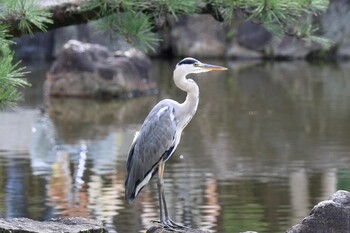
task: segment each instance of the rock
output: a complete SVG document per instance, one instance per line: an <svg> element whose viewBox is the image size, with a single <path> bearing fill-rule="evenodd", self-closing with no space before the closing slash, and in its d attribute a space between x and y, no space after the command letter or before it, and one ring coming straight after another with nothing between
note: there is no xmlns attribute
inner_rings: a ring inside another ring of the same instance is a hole
<svg viewBox="0 0 350 233"><path fill-rule="evenodd" d="M101 226L98 222L94 220L90 220L76 217L77 218L65 218L53 219L41 222L25 218L0 219L0 232L25 233L55 233L59 232L74 233L82 232L97 233L103 233L108 231Z"/></svg>
<svg viewBox="0 0 350 233"><path fill-rule="evenodd" d="M235 14L235 23L230 29L234 35L228 42L227 51L227 56L231 58L246 59L260 59L264 57L264 52L265 48L269 45L272 38L272 35L262 26L252 22L244 20L244 17L239 14Z"/></svg>
<svg viewBox="0 0 350 233"><path fill-rule="evenodd" d="M172 52L176 56L206 57L224 57L226 52L225 37L225 33L224 28L221 23L217 21L210 15L194 15L190 16L184 15L180 17L178 21L170 23L170 44Z"/></svg>
<svg viewBox="0 0 350 233"><path fill-rule="evenodd" d="M258 59L261 58L290 58L294 59L305 58L315 49L314 43L307 42L307 41L286 35L281 38L276 38L262 26L252 22L237 17L238 25L236 28L231 28L231 30L235 31L235 35L228 44L227 57L240 58Z"/></svg>
<svg viewBox="0 0 350 233"><path fill-rule="evenodd" d="M227 56L231 58L246 59L259 59L263 58L263 54L261 52L255 51L251 49L245 48L245 47L240 45L234 41L229 45L229 48L227 52Z"/></svg>
<svg viewBox="0 0 350 233"><path fill-rule="evenodd" d="M350 26L348 22L350 18L350 3L346 0L331 0L326 12L313 17L316 27L321 27L320 36L330 39L334 44L330 50L324 49L314 43L286 35L279 39L273 36L263 27L250 21L246 21L246 14L235 11L231 28L226 27L221 23L213 19L212 15L182 15L176 20L172 17L157 17L155 24L165 26L158 26L162 41L158 49L151 55L176 56L215 57L221 57L225 56L239 58L306 58L319 52L321 56L330 53L339 58L350 58ZM97 43L105 46L112 50L131 47L121 35L117 36L110 30L102 33L96 29L96 22L92 21L87 24L74 25L53 30L47 33L35 33L34 37L26 36L15 39L17 45L12 45L18 59L44 60L53 56L57 56L59 50L68 39L75 39L90 43ZM40 5L52 7L58 4L73 4L68 0L59 0L55 1L41 0ZM83 0L75 0L75 4Z"/></svg>
<svg viewBox="0 0 350 233"><path fill-rule="evenodd" d="M341 58L350 59L350 39L349 41L350 33L350 24L348 23L350 18L350 2L347 0L330 0L329 4L326 12L318 17L322 30L322 34L325 38L329 38L334 44L333 49L336 57Z"/></svg>
<svg viewBox="0 0 350 233"><path fill-rule="evenodd" d="M304 40L294 37L286 35L280 40L276 40L270 44L272 45L268 47L264 50L267 55L270 50L272 57L277 58L291 58L295 59L304 58L313 51L314 47L314 43L308 42Z"/></svg>
<svg viewBox="0 0 350 233"><path fill-rule="evenodd" d="M103 32L96 27L96 21L91 21L86 24L73 25L59 28L43 33L44 32L37 32L32 35L26 35L13 39L16 43L11 46L15 53L16 58L21 60L37 62L40 61L46 61L58 56L65 43L72 39L78 40L86 43L99 44L106 47L111 50L116 50L120 49L127 50L131 48L130 44L126 42L124 38L120 35L115 35L110 31L105 31ZM47 0L47 4L53 4L57 1L51 1Z"/></svg>
<svg viewBox="0 0 350 233"><path fill-rule="evenodd" d="M53 96L90 97L100 97L104 98L119 97L130 97L149 94L156 92L156 83L149 79L149 68L151 63L148 57L139 50L133 49L123 52L120 51L113 53L103 46L95 44L82 43L76 40L70 40L64 45L63 49L51 68L47 75L45 86L48 95Z"/></svg>
<svg viewBox="0 0 350 233"><path fill-rule="evenodd" d="M248 49L259 51L263 50L270 42L272 38L272 37L271 33L267 31L264 27L256 23L254 23L250 21L244 21L237 27L236 34L236 39L238 43Z"/></svg>
<svg viewBox="0 0 350 233"><path fill-rule="evenodd" d="M126 42L122 35L115 35L110 31L112 30L102 31L96 27L96 21L91 21L87 24L73 25L69 26L60 28L53 30L54 36L54 42L52 50L52 57L58 57L62 48L68 41L73 39L81 41L85 43L98 44L108 48L110 50L120 50L118 49L128 50L132 48L130 44Z"/></svg>
<svg viewBox="0 0 350 233"><path fill-rule="evenodd" d="M350 192L341 190L339 190L331 196L329 200L323 201L317 204L311 211L310 215L304 219L301 223L294 226L286 231L286 233L328 233L332 232L337 233L343 233L350 232Z"/></svg>
<svg viewBox="0 0 350 233"><path fill-rule="evenodd" d="M25 35L19 38L14 39L15 43L10 47L15 51L15 55L17 59L21 59L25 61L36 61L40 60L43 61L51 58L52 54L52 48L54 36L54 32L50 31L45 33L39 32L32 35Z"/></svg>

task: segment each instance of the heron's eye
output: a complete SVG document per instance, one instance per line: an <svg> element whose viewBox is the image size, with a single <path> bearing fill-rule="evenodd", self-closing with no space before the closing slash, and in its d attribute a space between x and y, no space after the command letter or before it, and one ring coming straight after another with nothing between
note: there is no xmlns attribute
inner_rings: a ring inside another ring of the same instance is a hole
<svg viewBox="0 0 350 233"><path fill-rule="evenodd" d="M193 66L198 67L199 65L199 63L194 63Z"/></svg>

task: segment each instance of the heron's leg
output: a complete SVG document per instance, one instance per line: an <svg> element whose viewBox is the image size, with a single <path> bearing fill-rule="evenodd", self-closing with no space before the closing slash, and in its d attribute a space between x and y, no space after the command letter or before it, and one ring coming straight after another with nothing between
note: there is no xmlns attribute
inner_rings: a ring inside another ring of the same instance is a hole
<svg viewBox="0 0 350 233"><path fill-rule="evenodd" d="M169 218L167 207L166 201L165 198L164 189L162 193L161 192L163 204L165 217L165 220L168 220Z"/></svg>
<svg viewBox="0 0 350 233"><path fill-rule="evenodd" d="M163 215L163 203L162 199L164 196L163 183L164 183L163 179L164 169L164 162L161 161L158 168L158 180L157 184L159 200L160 216L160 221L163 225L163 223L165 219Z"/></svg>
<svg viewBox="0 0 350 233"><path fill-rule="evenodd" d="M159 197L160 207L163 207L164 209L164 216L163 216L161 211L161 218L160 220L162 224L168 227L177 229L180 228L185 228L185 227L178 224L171 220L168 214L168 211L165 197L163 185L164 181L163 179L165 164L162 160L162 162L160 162L158 170L159 178L158 182L159 186L158 187Z"/></svg>
<svg viewBox="0 0 350 233"><path fill-rule="evenodd" d="M179 229L178 228L182 229L187 227L178 224L171 219L168 214L166 201L165 198L164 192L162 193L163 207L164 205L165 221L166 223L173 228Z"/></svg>

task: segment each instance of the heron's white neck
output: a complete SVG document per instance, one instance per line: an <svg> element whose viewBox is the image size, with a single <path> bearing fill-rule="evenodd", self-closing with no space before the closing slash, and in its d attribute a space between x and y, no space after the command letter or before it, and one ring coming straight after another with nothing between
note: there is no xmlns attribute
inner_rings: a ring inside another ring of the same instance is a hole
<svg viewBox="0 0 350 233"><path fill-rule="evenodd" d="M183 122L184 123L183 127L185 127L192 118L195 113L196 112L199 101L199 90L198 86L195 81L191 79L187 79L186 77L188 73L187 73L180 69L175 69L173 76L174 77L174 81L177 87L186 92L187 92L187 95L185 101L181 104L180 105L180 112L177 117L183 117L183 119L179 119L179 122Z"/></svg>

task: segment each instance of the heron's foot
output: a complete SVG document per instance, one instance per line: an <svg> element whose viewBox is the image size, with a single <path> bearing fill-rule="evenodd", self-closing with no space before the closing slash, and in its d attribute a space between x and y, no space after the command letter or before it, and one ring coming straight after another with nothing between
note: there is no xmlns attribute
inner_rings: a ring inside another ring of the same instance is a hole
<svg viewBox="0 0 350 233"><path fill-rule="evenodd" d="M188 227L181 225L178 224L169 218L170 219L165 220L166 223L172 227L176 229L188 229Z"/></svg>
<svg viewBox="0 0 350 233"><path fill-rule="evenodd" d="M171 231L180 231L184 230L189 229L188 227L178 224L169 218L167 219L166 219L162 221L153 221L159 224L164 228Z"/></svg>

